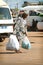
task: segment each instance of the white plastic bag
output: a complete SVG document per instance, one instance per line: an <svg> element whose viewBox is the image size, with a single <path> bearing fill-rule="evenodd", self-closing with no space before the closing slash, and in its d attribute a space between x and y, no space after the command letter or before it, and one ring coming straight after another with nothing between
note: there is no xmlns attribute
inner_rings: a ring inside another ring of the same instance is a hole
<svg viewBox="0 0 43 65"><path fill-rule="evenodd" d="M31 45L29 40L27 36L24 36L22 43L22 48L29 49L31 48Z"/></svg>
<svg viewBox="0 0 43 65"><path fill-rule="evenodd" d="M9 50L19 50L20 46L18 41L16 35L10 35L9 40L6 46L6 49Z"/></svg>

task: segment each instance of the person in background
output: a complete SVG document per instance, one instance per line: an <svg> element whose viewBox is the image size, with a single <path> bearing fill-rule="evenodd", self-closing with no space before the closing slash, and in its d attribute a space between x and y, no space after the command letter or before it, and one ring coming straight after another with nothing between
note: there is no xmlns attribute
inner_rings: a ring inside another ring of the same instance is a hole
<svg viewBox="0 0 43 65"><path fill-rule="evenodd" d="M38 21L36 19L36 22L33 18L32 27L32 31L36 31L37 29L37 25Z"/></svg>

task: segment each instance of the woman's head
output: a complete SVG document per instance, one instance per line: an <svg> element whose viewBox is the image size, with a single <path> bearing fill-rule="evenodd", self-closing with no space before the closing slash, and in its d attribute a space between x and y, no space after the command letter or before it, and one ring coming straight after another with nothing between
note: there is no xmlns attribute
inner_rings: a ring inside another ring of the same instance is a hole
<svg viewBox="0 0 43 65"><path fill-rule="evenodd" d="M23 13L22 16L23 19L27 18L28 15L25 13Z"/></svg>

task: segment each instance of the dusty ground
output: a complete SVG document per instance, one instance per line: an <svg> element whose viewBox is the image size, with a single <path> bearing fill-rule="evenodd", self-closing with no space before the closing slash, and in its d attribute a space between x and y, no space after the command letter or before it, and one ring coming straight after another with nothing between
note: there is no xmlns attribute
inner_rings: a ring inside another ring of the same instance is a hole
<svg viewBox="0 0 43 65"><path fill-rule="evenodd" d="M31 43L31 49L27 50L26 49L20 48L22 52L23 53L15 53L15 51L10 51L6 50L6 43L8 42L8 38L6 38L4 42L0 42L0 65L43 65L43 32L32 32L30 33L31 32L27 33L27 35Z"/></svg>

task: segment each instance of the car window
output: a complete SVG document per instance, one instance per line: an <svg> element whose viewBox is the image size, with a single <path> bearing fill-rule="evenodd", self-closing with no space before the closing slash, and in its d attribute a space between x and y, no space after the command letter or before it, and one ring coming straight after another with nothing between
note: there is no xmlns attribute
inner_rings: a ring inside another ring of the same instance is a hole
<svg viewBox="0 0 43 65"><path fill-rule="evenodd" d="M33 11L29 11L29 16L38 16L37 12Z"/></svg>
<svg viewBox="0 0 43 65"><path fill-rule="evenodd" d="M11 19L11 17L10 12L8 8L0 8L0 19Z"/></svg>

